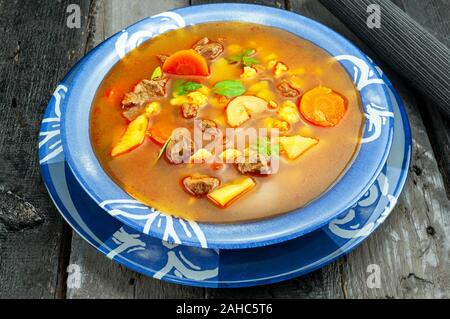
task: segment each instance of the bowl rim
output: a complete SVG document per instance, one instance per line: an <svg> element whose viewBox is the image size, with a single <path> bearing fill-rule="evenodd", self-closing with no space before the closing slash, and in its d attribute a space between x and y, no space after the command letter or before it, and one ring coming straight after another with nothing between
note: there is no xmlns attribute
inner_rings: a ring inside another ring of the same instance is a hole
<svg viewBox="0 0 450 319"><path fill-rule="evenodd" d="M264 6L245 4L208 4L177 9L144 19L117 33L92 50L81 63L79 72L74 79L64 99L65 110L71 113L70 117L62 116L61 132L64 151L67 155L67 162L77 180L94 201L110 214L129 226L149 235L177 244L201 247L227 249L248 248L268 245L288 240L316 230L354 205L358 198L365 194L382 169L391 148L394 124L392 103L382 78L378 76L378 69L369 58L347 39L325 26L313 20L291 12ZM317 45L334 57L339 56L340 63L356 83L366 119L363 130L363 140L367 141L361 145L351 164L335 184L319 197L304 207L271 218L250 222L235 224L216 224L198 223L169 216L137 202L113 181L103 169L94 153L90 142L89 123L92 101L103 78L126 52L137 46L145 39L174 28L215 21L237 21L252 22L284 29ZM152 221L159 215L166 217L164 225L152 226ZM374 112L373 105L382 107L381 113ZM86 105L89 112L85 111L79 104ZM360 79L356 75L356 67L360 73ZM93 90L92 83L97 83Z"/></svg>

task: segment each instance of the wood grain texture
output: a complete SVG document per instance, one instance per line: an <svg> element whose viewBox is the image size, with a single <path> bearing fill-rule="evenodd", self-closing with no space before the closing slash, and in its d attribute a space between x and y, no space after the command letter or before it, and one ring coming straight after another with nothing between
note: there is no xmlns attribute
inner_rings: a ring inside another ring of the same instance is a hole
<svg viewBox="0 0 450 319"><path fill-rule="evenodd" d="M342 266L343 290L347 298L398 298L448 297L450 284L449 255L450 241L448 237L450 221L449 217L450 203L445 194L442 177L437 168L436 161L428 137L419 112L414 92L408 87L358 38L326 9L316 1L312 0L291 1L293 11L303 13L330 27L348 38L374 59L388 75L404 101L412 128L413 142L413 157L409 178L397 205L385 223L358 248L347 256L347 260ZM377 264L381 266L382 284L381 289L369 289L366 284L367 268L369 264Z"/></svg>
<svg viewBox="0 0 450 319"><path fill-rule="evenodd" d="M450 47L450 20L449 16L450 8L450 1L444 0L430 0L425 2L418 0L398 0L394 2L416 21L425 28L444 44ZM420 109L437 159L439 167L443 175L447 193L447 197L450 198L450 117L447 117L435 108L432 101L425 99L421 102L425 104L429 107Z"/></svg>
<svg viewBox="0 0 450 319"><path fill-rule="evenodd" d="M205 289L178 286L143 276L125 268L111 261L101 254L75 234L72 242L70 264L80 265L82 279L80 288L68 288L66 298L81 298L203 298ZM189 5L188 0L154 1L142 1L138 0L128 1L115 0L111 1L97 1L96 7L95 26L93 33L93 45L97 45L105 39L129 25L146 17L178 7Z"/></svg>
<svg viewBox="0 0 450 319"><path fill-rule="evenodd" d="M52 298L58 296L59 260L63 228L62 219L56 211L40 178L37 148L39 126L43 112L57 84L78 58L83 54L86 41L86 17L82 17L82 29L70 29L66 27L66 8L69 3L78 3L84 12L89 11L89 1L58 1L51 4L47 1L18 1L0 0L0 32L2 36L2 44L0 48L0 198L2 214L22 217L14 221L6 219L0 220L0 298Z"/></svg>
<svg viewBox="0 0 450 319"><path fill-rule="evenodd" d="M450 71L450 49L438 40L403 11L390 0L319 0L323 5L330 9L332 13L338 17L362 39L378 54L383 56L387 64L426 97L434 101L439 108L450 117ZM382 15L380 28L369 28L366 21L369 16L367 12L370 5L377 5Z"/></svg>

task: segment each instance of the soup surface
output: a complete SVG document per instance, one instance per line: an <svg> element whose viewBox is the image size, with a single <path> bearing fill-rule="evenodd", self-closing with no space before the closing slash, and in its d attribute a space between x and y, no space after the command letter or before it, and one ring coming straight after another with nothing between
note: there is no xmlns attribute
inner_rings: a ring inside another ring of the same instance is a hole
<svg viewBox="0 0 450 319"><path fill-rule="evenodd" d="M341 66L327 53L311 43L283 30L254 24L234 22L221 22L191 26L165 33L146 42L131 52L112 68L99 88L93 103L90 131L93 148L102 166L112 179L134 198L165 213L191 220L216 223L240 222L270 217L301 207L318 197L334 184L350 164L359 147L363 118L358 94L352 80ZM231 128L249 129L248 137L240 148L234 143L243 133L224 134ZM194 139L194 131L208 134L201 143ZM223 152L211 147L213 139L216 145L225 145ZM252 139L251 129L258 131L258 137ZM267 137L259 132L268 132Z"/></svg>

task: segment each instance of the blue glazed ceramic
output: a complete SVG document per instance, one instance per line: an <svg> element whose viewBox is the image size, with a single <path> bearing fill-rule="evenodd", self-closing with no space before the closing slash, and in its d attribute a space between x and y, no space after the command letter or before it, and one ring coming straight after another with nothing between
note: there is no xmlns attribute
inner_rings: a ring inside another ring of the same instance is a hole
<svg viewBox="0 0 450 319"><path fill-rule="evenodd" d="M115 35L94 49L80 64L77 72L66 86L60 89L64 94L61 122L62 142L67 162L77 181L95 202L122 223L138 231L171 243L207 248L234 249L270 245L298 237L322 227L354 205L359 198L369 190L385 164L392 142L394 118L393 107L384 79L380 77L376 66L356 47L337 33L314 21L291 12L253 5L218 4L184 8L164 13L145 19ZM198 223L168 216L136 201L111 180L101 167L92 150L89 134L89 122L91 103L102 80L112 67L131 50L146 40L168 30L205 22L235 20L258 23L287 30L319 46L337 59L352 77L359 92L366 119L361 147L353 163L339 181L325 194L305 207L280 216L260 221L233 225L218 225Z"/></svg>
<svg viewBox="0 0 450 319"><path fill-rule="evenodd" d="M100 208L78 183L67 163L61 147L61 137L59 130L61 115L61 106L78 66L74 70L56 90L45 114L40 133L39 154L43 179L51 197L61 214L77 233L94 247L111 259L131 269L151 277L179 284L206 287L243 287L273 283L299 276L322 267L356 247L384 221L394 207L406 179L411 156L411 139L408 121L400 100L386 78L385 82L394 104L395 124L393 147L381 172L369 189L351 208L319 229L301 237L270 246L248 249L224 250L199 248L174 244L143 234L113 218Z"/></svg>

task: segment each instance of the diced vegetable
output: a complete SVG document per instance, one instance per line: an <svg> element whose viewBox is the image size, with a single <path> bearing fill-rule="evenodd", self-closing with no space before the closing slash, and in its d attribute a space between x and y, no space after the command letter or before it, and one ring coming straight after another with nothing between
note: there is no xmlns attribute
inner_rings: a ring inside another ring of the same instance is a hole
<svg viewBox="0 0 450 319"><path fill-rule="evenodd" d="M250 177L244 177L244 178L225 184L219 188L215 189L207 195L208 199L209 199L216 204L221 207L225 207L229 205L234 201L244 194L252 189L256 184L254 180Z"/></svg>
<svg viewBox="0 0 450 319"><path fill-rule="evenodd" d="M127 152L140 145L141 145L144 140L149 120L147 116L144 114L139 116L129 124L124 135L122 137L118 144L113 148L111 152L111 156L115 157L122 154Z"/></svg>
<svg viewBox="0 0 450 319"><path fill-rule="evenodd" d="M162 68L165 73L172 74L180 75L197 76L209 76L209 70L207 62L205 58L195 51L191 49L188 50L181 50L176 52L169 57L164 63Z"/></svg>
<svg viewBox="0 0 450 319"><path fill-rule="evenodd" d="M278 105L275 101L271 100L270 100L268 104L269 108L274 109L278 108Z"/></svg>
<svg viewBox="0 0 450 319"><path fill-rule="evenodd" d="M229 79L238 78L241 73L241 68L234 64L230 64L228 60L224 58L219 58L211 63L210 70L211 75L209 79L211 83L216 83L225 80Z"/></svg>
<svg viewBox="0 0 450 319"><path fill-rule="evenodd" d="M243 73L239 76L243 79L250 79L256 76L257 72L257 70L255 68L247 66L246 65L243 69Z"/></svg>
<svg viewBox="0 0 450 319"><path fill-rule="evenodd" d="M249 120L251 115L255 115L262 112L267 109L268 103L264 100L260 98L253 96L239 96L231 101L227 106L226 111L227 121L230 126L236 127Z"/></svg>
<svg viewBox="0 0 450 319"><path fill-rule="evenodd" d="M160 103L156 102L150 102L145 108L145 113L148 117L149 116L160 113L161 107Z"/></svg>
<svg viewBox="0 0 450 319"><path fill-rule="evenodd" d="M205 149L201 148L193 154L190 158L190 162L193 163L202 163L207 161L207 160L213 156L212 153Z"/></svg>
<svg viewBox="0 0 450 319"><path fill-rule="evenodd" d="M275 63L274 70L274 74L276 78L280 77L283 73L287 71L288 69L287 65L279 61Z"/></svg>
<svg viewBox="0 0 450 319"><path fill-rule="evenodd" d="M285 136L279 137L279 142L283 151L284 151L289 159L293 160L297 158L302 154L315 145L318 144L318 140L312 138L304 137L300 135L296 135L292 136Z"/></svg>
<svg viewBox="0 0 450 319"><path fill-rule="evenodd" d="M289 100L285 100L280 106L277 112L280 118L285 121L291 124L293 124L299 121L300 121L300 116L296 106L295 103Z"/></svg>
<svg viewBox="0 0 450 319"><path fill-rule="evenodd" d="M314 124L325 127L331 127L337 125L345 115L347 108L344 98L330 89L325 87L317 87L305 93L302 98L300 104L300 111L306 120Z"/></svg>

